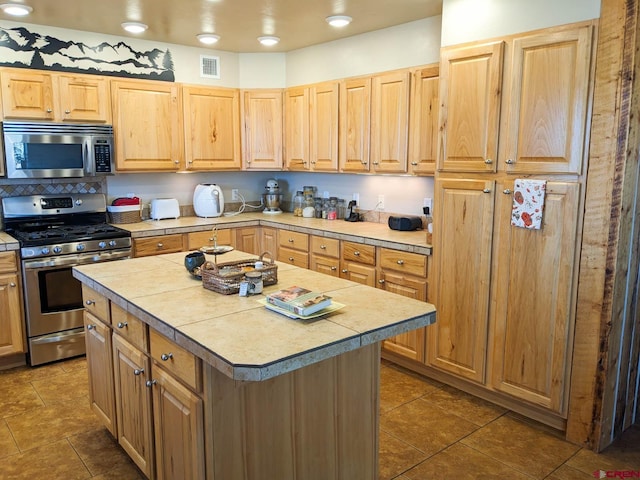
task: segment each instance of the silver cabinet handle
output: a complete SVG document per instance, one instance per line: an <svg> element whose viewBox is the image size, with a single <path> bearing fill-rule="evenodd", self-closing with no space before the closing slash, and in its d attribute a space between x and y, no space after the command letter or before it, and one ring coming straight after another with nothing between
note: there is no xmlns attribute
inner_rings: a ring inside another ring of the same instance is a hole
<svg viewBox="0 0 640 480"><path fill-rule="evenodd" d="M294 239L290 238L288 240L289 243L293 243L294 241Z"/></svg>
<svg viewBox="0 0 640 480"><path fill-rule="evenodd" d="M87 330L92 330L96 328L95 325L89 324L87 326Z"/></svg>
<svg viewBox="0 0 640 480"><path fill-rule="evenodd" d="M384 284L385 282L385 280L383 279L381 279L379 280L378 281L379 284Z"/></svg>
<svg viewBox="0 0 640 480"><path fill-rule="evenodd" d="M90 300L86 300L85 303L88 306L95 305L96 302L92 300L88 299Z"/></svg>
<svg viewBox="0 0 640 480"><path fill-rule="evenodd" d="M157 245L158 248L163 248L164 246L162 242L159 242Z"/></svg>
<svg viewBox="0 0 640 480"><path fill-rule="evenodd" d="M348 270L346 269L342 269L341 272L346 274L347 272L348 274Z"/></svg>
<svg viewBox="0 0 640 480"><path fill-rule="evenodd" d="M400 259L401 260L397 260L397 264L399 265L403 265L404 264L404 260Z"/></svg>
<svg viewBox="0 0 640 480"><path fill-rule="evenodd" d="M419 164L416 162L411 162L412 167L413 166L417 166Z"/></svg>
<svg viewBox="0 0 640 480"><path fill-rule="evenodd" d="M510 165L514 163L513 159L509 159L505 160L505 163Z"/></svg>
<svg viewBox="0 0 640 480"><path fill-rule="evenodd" d="M16 284L14 282L10 282L9 285L11 287L16 287Z"/></svg>
<svg viewBox="0 0 640 480"><path fill-rule="evenodd" d="M289 257L288 260L290 261L294 261L294 258L293 257Z"/></svg>
<svg viewBox="0 0 640 480"><path fill-rule="evenodd" d="M121 329L128 326L128 323L126 322L119 322L117 325L117 327Z"/></svg>
<svg viewBox="0 0 640 480"><path fill-rule="evenodd" d="M65 110L65 114L67 114L67 115L71 113L70 110Z"/></svg>
<svg viewBox="0 0 640 480"><path fill-rule="evenodd" d="M146 382L146 386L150 388L151 387L157 383L157 380L149 380L147 381Z"/></svg>
<svg viewBox="0 0 640 480"><path fill-rule="evenodd" d="M326 245L321 245L320 248L326 250L327 246L326 248Z"/></svg>
<svg viewBox="0 0 640 480"><path fill-rule="evenodd" d="M52 111L52 109L51 108L47 108L46 111L47 113L51 113Z"/></svg>
<svg viewBox="0 0 640 480"><path fill-rule="evenodd" d="M332 266L331 269L332 271L336 271L337 269L337 267L336 266Z"/></svg>
<svg viewBox="0 0 640 480"><path fill-rule="evenodd" d="M174 160L174 164L178 165L179 164L179 160Z"/></svg>
<svg viewBox="0 0 640 480"><path fill-rule="evenodd" d="M493 162L493 160L489 158L488 158L484 160L484 163L488 165L492 164Z"/></svg>
<svg viewBox="0 0 640 480"><path fill-rule="evenodd" d="M168 361L168 360L173 358L173 354L172 353L168 353L168 354L163 353L161 356L161 360L164 361Z"/></svg>
<svg viewBox="0 0 640 480"><path fill-rule="evenodd" d="M133 372L135 376L140 376L143 372L144 374L144 369L134 369L134 371Z"/></svg>
<svg viewBox="0 0 640 480"><path fill-rule="evenodd" d="M360 256L360 252L358 251L354 251L354 255L356 256Z"/></svg>
<svg viewBox="0 0 640 480"><path fill-rule="evenodd" d="M488 188L484 188L486 189L483 189L483 193L490 193L491 191L492 190Z"/></svg>
<svg viewBox="0 0 640 480"><path fill-rule="evenodd" d="M506 189L502 191L504 192L502 193L506 194L510 194L513 192L509 189Z"/></svg>

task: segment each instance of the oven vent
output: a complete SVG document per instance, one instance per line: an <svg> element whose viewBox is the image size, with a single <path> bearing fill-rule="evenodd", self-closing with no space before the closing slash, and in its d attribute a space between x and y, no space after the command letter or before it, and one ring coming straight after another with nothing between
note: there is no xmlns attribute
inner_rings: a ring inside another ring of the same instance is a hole
<svg viewBox="0 0 640 480"><path fill-rule="evenodd" d="M211 78L220 79L220 57L214 56L200 55L200 76L206 78Z"/></svg>

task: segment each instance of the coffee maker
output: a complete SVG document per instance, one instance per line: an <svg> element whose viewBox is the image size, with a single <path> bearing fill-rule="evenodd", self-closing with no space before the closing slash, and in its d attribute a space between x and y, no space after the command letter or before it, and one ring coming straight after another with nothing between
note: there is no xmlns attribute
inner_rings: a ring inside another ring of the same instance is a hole
<svg viewBox="0 0 640 480"><path fill-rule="evenodd" d="M282 200L282 195L279 188L278 181L274 179L269 179L265 188L266 192L262 194L263 200L263 204L265 205L265 209L263 211L264 214L280 214L283 212L279 207Z"/></svg>

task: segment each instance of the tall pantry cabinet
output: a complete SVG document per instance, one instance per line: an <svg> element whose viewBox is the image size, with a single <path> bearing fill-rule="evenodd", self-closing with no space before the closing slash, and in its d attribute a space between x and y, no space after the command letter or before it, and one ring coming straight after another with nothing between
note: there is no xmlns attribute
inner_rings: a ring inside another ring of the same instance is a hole
<svg viewBox="0 0 640 480"><path fill-rule="evenodd" d="M561 425L566 415L570 358L572 350L577 259L584 181L591 72L593 24L587 22L515 36L479 44L443 48L440 72L440 141L435 188L434 251L438 321L428 332L427 365L467 380L471 384L531 408L552 424ZM547 181L542 226L538 231L511 226L514 184L517 178Z"/></svg>

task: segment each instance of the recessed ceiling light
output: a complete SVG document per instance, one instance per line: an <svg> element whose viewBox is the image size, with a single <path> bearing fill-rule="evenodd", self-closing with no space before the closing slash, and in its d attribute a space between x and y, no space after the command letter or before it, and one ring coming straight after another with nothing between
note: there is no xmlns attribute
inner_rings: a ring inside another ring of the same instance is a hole
<svg viewBox="0 0 640 480"><path fill-rule="evenodd" d="M11 4L4 4L0 5L0 9L5 13L9 15L16 16L25 16L32 12L33 8L27 5L10 3Z"/></svg>
<svg viewBox="0 0 640 480"><path fill-rule="evenodd" d="M207 45L211 45L216 43L219 41L220 37L219 35L207 33L197 34L197 39L202 43Z"/></svg>
<svg viewBox="0 0 640 480"><path fill-rule="evenodd" d="M125 22L121 24L122 28L131 33L141 33L147 30L148 26L142 23L138 22Z"/></svg>
<svg viewBox="0 0 640 480"><path fill-rule="evenodd" d="M326 20L331 26L336 27L343 27L351 23L352 19L352 17L344 15L336 15L334 16L330 16L326 17Z"/></svg>
<svg viewBox="0 0 640 480"><path fill-rule="evenodd" d="M268 46L272 46L277 44L280 40L280 38L275 36L260 36L262 37L258 37L258 41L263 45Z"/></svg>

